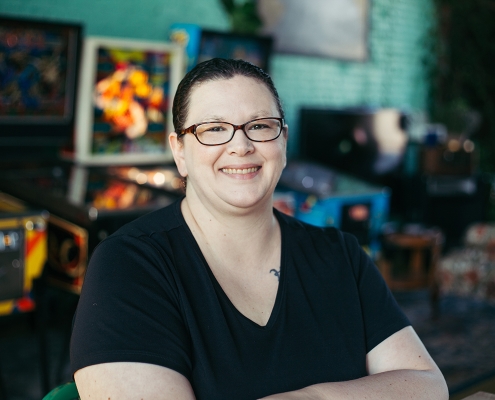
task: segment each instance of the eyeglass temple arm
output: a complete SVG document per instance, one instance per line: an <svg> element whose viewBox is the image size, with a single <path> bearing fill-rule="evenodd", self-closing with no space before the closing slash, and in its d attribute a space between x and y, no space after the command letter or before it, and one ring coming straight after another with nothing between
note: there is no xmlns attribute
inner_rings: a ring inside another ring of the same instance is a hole
<svg viewBox="0 0 495 400"><path fill-rule="evenodd" d="M193 125L180 131L179 134L181 136L187 133L194 133L194 131L197 126L198 125Z"/></svg>

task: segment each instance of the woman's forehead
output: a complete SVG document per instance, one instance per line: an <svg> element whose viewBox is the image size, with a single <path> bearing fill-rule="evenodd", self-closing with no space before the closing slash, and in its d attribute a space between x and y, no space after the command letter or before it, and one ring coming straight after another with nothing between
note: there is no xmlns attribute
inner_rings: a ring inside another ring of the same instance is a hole
<svg viewBox="0 0 495 400"><path fill-rule="evenodd" d="M190 97L194 96L195 93L202 92L216 91L220 88L224 88L228 90L237 89L242 90L248 88L257 88L261 90L265 90L270 93L269 89L267 88L266 84L253 77L247 77L243 75L235 75L229 78L224 78L212 79L200 82L192 86L190 93Z"/></svg>
<svg viewBox="0 0 495 400"><path fill-rule="evenodd" d="M239 110L243 109L255 118L259 116L276 116L272 114L278 110L273 95L265 84L253 78L237 75L231 78L212 80L202 82L191 89L189 99L188 116L195 119L199 118L203 120L207 119L212 121L223 120L227 117L232 110Z"/></svg>

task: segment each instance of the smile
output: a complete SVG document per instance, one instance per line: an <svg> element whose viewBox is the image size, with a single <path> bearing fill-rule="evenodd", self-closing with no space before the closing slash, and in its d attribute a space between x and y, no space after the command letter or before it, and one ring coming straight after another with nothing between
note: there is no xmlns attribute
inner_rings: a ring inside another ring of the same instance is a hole
<svg viewBox="0 0 495 400"><path fill-rule="evenodd" d="M227 174L246 174L253 173L259 170L261 168L259 167L251 167L253 168L237 169L225 168L221 169L221 171Z"/></svg>

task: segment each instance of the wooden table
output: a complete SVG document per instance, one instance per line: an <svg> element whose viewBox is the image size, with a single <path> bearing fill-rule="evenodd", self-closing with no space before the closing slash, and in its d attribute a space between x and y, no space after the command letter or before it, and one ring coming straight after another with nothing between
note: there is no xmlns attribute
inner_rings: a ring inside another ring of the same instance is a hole
<svg viewBox="0 0 495 400"><path fill-rule="evenodd" d="M474 394L464 398L463 400L495 400L495 394L491 394L486 392L478 392Z"/></svg>

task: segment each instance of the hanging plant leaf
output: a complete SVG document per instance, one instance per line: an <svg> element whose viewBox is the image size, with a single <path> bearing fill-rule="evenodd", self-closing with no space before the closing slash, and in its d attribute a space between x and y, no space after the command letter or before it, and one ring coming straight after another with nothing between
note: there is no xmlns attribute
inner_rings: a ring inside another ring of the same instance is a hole
<svg viewBox="0 0 495 400"><path fill-rule="evenodd" d="M255 1L251 0L245 1L240 4L236 4L234 0L221 0L224 8L229 15L230 19L232 32L246 34L256 34L262 25L261 19L259 18Z"/></svg>
<svg viewBox="0 0 495 400"><path fill-rule="evenodd" d="M227 13L230 14L234 11L235 7L235 5L234 0L221 0L221 2Z"/></svg>

